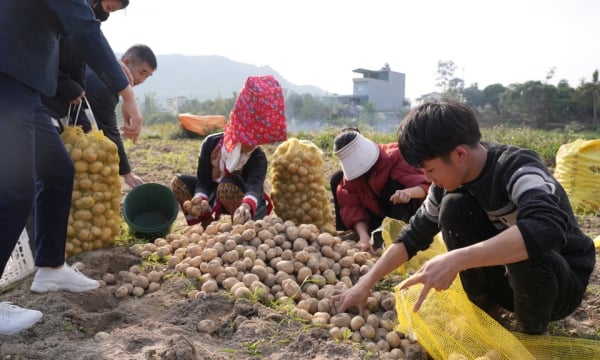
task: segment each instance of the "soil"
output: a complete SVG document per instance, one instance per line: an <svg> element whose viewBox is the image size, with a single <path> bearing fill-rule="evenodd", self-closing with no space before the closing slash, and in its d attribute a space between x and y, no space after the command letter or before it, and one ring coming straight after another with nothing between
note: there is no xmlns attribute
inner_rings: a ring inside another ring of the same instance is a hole
<svg viewBox="0 0 600 360"><path fill-rule="evenodd" d="M40 294L29 291L32 279L31 275L0 290L0 301L9 301L21 307L41 310L45 316L32 328L12 336L0 336L0 359L49 359L62 360L85 359L326 359L375 359L380 357L361 348L360 344L349 341L333 341L326 329L310 326L281 312L253 301L233 298L224 291L190 297L189 281L179 277L173 277L165 281L158 291L138 297L117 298L114 293L120 282L102 285L99 289L85 293L72 293L63 291ZM581 306L570 317L551 324L549 332L554 335L600 339L600 266L598 263ZM111 248L85 252L66 260L90 277L101 280L106 273L116 274L142 262L141 258L133 254L128 247L116 246ZM148 161L147 150L175 153L177 149L153 142L152 138L144 138L143 143L129 149L133 168L147 182L167 183L171 175L182 170L172 166L145 167L143 162ZM585 232L594 237L600 234L600 217L593 215L580 217ZM428 359L426 352L415 343L405 354L405 359ZM505 314L501 322L509 329L514 323L510 314ZM174 226L174 232L185 228L181 213ZM189 167L193 169L197 152L190 153ZM131 189L124 185L123 196Z"/></svg>

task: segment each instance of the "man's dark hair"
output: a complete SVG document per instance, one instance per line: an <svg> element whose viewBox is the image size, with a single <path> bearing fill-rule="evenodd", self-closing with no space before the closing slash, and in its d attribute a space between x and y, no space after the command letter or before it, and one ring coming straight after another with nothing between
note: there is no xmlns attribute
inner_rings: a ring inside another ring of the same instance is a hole
<svg viewBox="0 0 600 360"><path fill-rule="evenodd" d="M473 110L464 104L458 103L427 102L410 111L401 123L398 132L399 147L403 156L408 163L415 167L422 167L424 161L431 160L438 157L447 160L450 154L457 146L465 144L472 147L479 143L481 136L480 129Z"/></svg>
<svg viewBox="0 0 600 360"><path fill-rule="evenodd" d="M121 58L122 59L129 58L132 64L136 65L140 64L144 62L148 64L153 70L157 70L157 62L156 57L151 48L145 45L141 44L137 44L129 48Z"/></svg>

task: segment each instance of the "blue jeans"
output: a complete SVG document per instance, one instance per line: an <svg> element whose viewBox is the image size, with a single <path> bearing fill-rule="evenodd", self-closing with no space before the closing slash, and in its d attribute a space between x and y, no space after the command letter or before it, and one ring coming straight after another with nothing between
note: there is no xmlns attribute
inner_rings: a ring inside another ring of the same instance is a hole
<svg viewBox="0 0 600 360"><path fill-rule="evenodd" d="M67 225L73 185L74 166L46 110L41 104L39 93L9 76L0 73L0 267L2 273L24 226L35 201L35 223L36 241L35 260L36 266L57 266L64 263L64 256Z"/></svg>

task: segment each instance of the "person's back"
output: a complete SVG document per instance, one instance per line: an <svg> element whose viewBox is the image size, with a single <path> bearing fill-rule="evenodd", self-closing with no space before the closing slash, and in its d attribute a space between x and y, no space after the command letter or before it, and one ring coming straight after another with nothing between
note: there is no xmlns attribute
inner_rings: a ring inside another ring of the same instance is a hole
<svg viewBox="0 0 600 360"><path fill-rule="evenodd" d="M71 40L61 35L59 47L59 73L57 90L55 94L51 96L42 96L42 104L47 108L53 120L59 129L73 121L74 115L69 120L67 116L76 113L75 107L81 105L85 91L85 84L84 73L86 68L85 63L76 46ZM111 12L124 9L129 5L129 0L86 0L86 3L91 7L94 12L96 19L102 22L107 20ZM88 120L82 116L78 124L83 127L86 132L90 130L90 125Z"/></svg>

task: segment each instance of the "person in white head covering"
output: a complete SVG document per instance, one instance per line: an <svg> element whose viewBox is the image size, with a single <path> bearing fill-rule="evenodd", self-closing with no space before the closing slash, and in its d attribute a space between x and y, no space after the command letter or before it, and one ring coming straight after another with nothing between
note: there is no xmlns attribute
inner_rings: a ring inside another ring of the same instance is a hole
<svg viewBox="0 0 600 360"><path fill-rule="evenodd" d="M336 217L336 228L341 231L348 230L353 230L358 237L357 247L362 250L373 250L373 246L381 246L380 241L372 241L371 233L380 226L385 216L406 221L414 214L426 195L430 184L426 179L422 170L411 166L403 159L398 147L398 143L378 144L365 137L356 128L346 128L334 139L334 153L340 162L342 169L334 174L331 179L331 189L333 194Z"/></svg>

